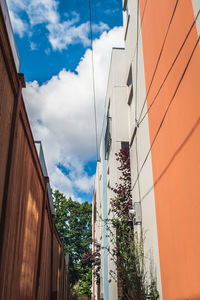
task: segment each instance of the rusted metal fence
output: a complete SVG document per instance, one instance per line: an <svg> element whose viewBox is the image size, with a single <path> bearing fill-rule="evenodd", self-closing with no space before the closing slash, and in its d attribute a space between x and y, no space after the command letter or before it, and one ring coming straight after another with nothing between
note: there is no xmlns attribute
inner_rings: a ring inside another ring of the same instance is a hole
<svg viewBox="0 0 200 300"><path fill-rule="evenodd" d="M69 287L62 242L59 237L54 223L50 208L47 189L48 177L44 177L35 146L24 104L22 94L22 88L25 84L23 75L17 74L16 66L5 20L1 4L0 7L0 299L4 300L55 299L69 299Z"/></svg>

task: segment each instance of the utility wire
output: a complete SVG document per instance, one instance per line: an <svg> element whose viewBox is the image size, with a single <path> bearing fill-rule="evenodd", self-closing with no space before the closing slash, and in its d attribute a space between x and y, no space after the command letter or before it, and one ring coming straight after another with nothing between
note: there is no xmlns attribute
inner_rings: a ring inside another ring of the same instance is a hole
<svg viewBox="0 0 200 300"><path fill-rule="evenodd" d="M95 84L95 79L94 62L94 57L93 44L93 40L92 23L92 15L91 0L89 0L89 8L90 26L90 33L91 47L92 65L92 74L93 92L93 98L94 110L94 114L95 132L96 146L96 150L97 162L99 158L98 143L98 135L97 124L96 101Z"/></svg>
<svg viewBox="0 0 200 300"><path fill-rule="evenodd" d="M92 72L93 90L93 95L94 113L95 132L96 148L97 165L98 183L98 187L99 199L101 199L100 179L99 169L100 167L98 164L99 157L98 142L98 138L97 119L97 115L96 102L95 83L95 79L94 60L94 56L93 45L93 41L92 22L92 13L91 0L89 0L89 7L90 25L90 34L91 46L92 64ZM95 205L97 205L97 194L95 190ZM104 224L102 227L103 231L104 229ZM95 234L94 239L96 236ZM102 235L104 234L103 232Z"/></svg>
<svg viewBox="0 0 200 300"><path fill-rule="evenodd" d="M136 144L136 159L137 173L139 173L139 164L138 153L138 149L137 134L135 138ZM140 181L138 177L138 190L139 194L138 192L139 196L139 200L141 203L141 196Z"/></svg>
<svg viewBox="0 0 200 300"><path fill-rule="evenodd" d="M177 0L168 26L165 36L156 64L151 81L142 109L140 113L139 119L137 122L137 91L138 85L137 87L138 81L138 45L139 35L140 33L142 28L142 24L144 19L145 12L147 4L147 0L146 0L145 5L143 12L140 29L140 32L139 31L138 29L139 25L139 0L138 0L137 13L137 38L136 45L134 53L134 58L135 56L135 51L136 53L136 91L135 116L136 125L135 129L136 149L137 170L138 175L140 173L139 168L138 154L137 143L137 131L138 123L139 121L145 105L146 98L147 98L151 88L157 69L161 58L162 54L166 41L169 31L171 25L175 14L178 3L179 0ZM139 193L139 198L141 202L141 193L140 189L139 176L137 178Z"/></svg>
<svg viewBox="0 0 200 300"><path fill-rule="evenodd" d="M139 0L137 2L137 34L136 51L136 93L135 110L135 118L137 121L137 108L138 88L138 48L139 32ZM136 136L136 159L137 169L137 173L139 170L139 164L138 157L137 140L137 133ZM140 182L138 178L138 184L139 198L141 202Z"/></svg>
<svg viewBox="0 0 200 300"><path fill-rule="evenodd" d="M179 2L179 0L177 0L175 4L173 12L169 23L167 29L162 46L157 60L156 65L154 70L153 75L151 79L150 85L149 85L147 93L142 107L138 121L139 124L140 120L140 119L142 115L145 105L146 102L150 91L156 74L160 61L165 45L168 35L173 19L175 15L176 10Z"/></svg>
<svg viewBox="0 0 200 300"><path fill-rule="evenodd" d="M181 151L192 136L200 124L200 117L198 117L198 118L191 130L189 132L184 140L178 148L174 153L170 160L167 164L166 166L155 181L154 183L149 189L142 197L141 201L145 201L144 200L149 194L153 189L159 182L165 174L177 156Z"/></svg>
<svg viewBox="0 0 200 300"><path fill-rule="evenodd" d="M187 40L193 28L196 23L197 19L198 18L200 14L200 10L199 10L194 21L191 26L181 46L173 62L164 79L159 89L150 106L145 114L142 118L143 119L139 120L137 125L139 126L145 118L149 111L153 105L159 94L163 86L169 75L177 60ZM145 103L146 103L148 95L147 95L145 99ZM140 175L141 171L140 169L140 172L137 174ZM139 115L142 115L142 111L141 114ZM149 155L149 154L150 153L146 154ZM139 178L135 179L138 180L138 179Z"/></svg>
<svg viewBox="0 0 200 300"><path fill-rule="evenodd" d="M138 47L139 31L139 0L137 2L137 34L136 49L136 90L135 105L135 119L137 119L137 99L138 83Z"/></svg>
<svg viewBox="0 0 200 300"><path fill-rule="evenodd" d="M145 118L156 100L160 92L173 68L184 46L186 42L189 37L192 30L200 14L200 10L199 10L194 21L191 26L180 48L168 71L162 83L153 100L143 117L138 122L138 126L142 123ZM146 96L144 104L146 103L147 99L148 96ZM142 113L141 114L142 116Z"/></svg>
<svg viewBox="0 0 200 300"><path fill-rule="evenodd" d="M141 20L140 31L139 29L138 39L139 41L139 35L140 37L143 22L145 14L147 4L148 0L146 0L143 12ZM137 47L137 42L135 48L133 58L131 61L131 63L132 63L135 56Z"/></svg>
<svg viewBox="0 0 200 300"><path fill-rule="evenodd" d="M199 36L196 42L191 54L182 74L177 86L173 95L170 101L162 119L155 136L151 144L150 149L149 149L142 165L138 174L131 190L133 190L134 189L137 182L140 176L141 172L144 167L153 147L156 140L163 125L166 117L171 106L174 100L178 90L180 86L188 68L190 64L192 58L194 54L196 48L199 43L200 36Z"/></svg>

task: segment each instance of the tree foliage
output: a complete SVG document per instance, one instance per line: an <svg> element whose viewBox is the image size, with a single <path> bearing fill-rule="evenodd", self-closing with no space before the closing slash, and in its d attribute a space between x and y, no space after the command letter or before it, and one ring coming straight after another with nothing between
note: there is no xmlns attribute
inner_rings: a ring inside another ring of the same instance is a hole
<svg viewBox="0 0 200 300"><path fill-rule="evenodd" d="M92 267L92 268L94 271L95 278L96 280L96 284L100 284L100 278L101 260L101 247L100 243L99 243L95 240L93 240L93 244L95 249L95 251L91 251L84 253L83 258L84 265L87 266Z"/></svg>
<svg viewBox="0 0 200 300"><path fill-rule="evenodd" d="M91 279L91 267L85 267L83 261L83 254L90 251L91 247L92 235L92 205L87 202L80 203L72 200L71 198L67 198L61 193L56 189L53 194L54 199L55 213L55 222L59 235L63 238L64 242L64 248L65 254L69 254L69 280L72 287L79 282L79 288L81 291L81 283L83 286L82 290L88 294L90 293L92 277Z"/></svg>

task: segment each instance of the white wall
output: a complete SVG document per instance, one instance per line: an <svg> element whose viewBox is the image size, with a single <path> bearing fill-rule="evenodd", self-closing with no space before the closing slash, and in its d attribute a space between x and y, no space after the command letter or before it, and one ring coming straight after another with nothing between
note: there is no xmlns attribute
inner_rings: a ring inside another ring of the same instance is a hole
<svg viewBox="0 0 200 300"><path fill-rule="evenodd" d="M98 216L102 215L102 208L105 203L103 203L103 194L102 192L103 188L107 188L107 210L109 213L110 205L110 199L114 196L110 188L110 187L114 187L120 175L117 169L117 163L115 154L121 149L121 141L128 141L129 137L128 122L128 107L126 102L127 94L125 66L125 53L124 49L119 49L113 48L110 67L110 72L107 90L105 109L105 117L107 114L108 106L110 107L111 127L111 135L112 141L108 160L107 161L106 187L102 187L102 164L103 158L102 143L105 142L103 137L101 144L101 152L100 150L101 163L98 164L95 183L97 206ZM118 300L117 284L109 274L108 275L108 279L110 279L108 283L109 295L110 300ZM98 220L96 223L96 238L102 242L102 229L103 231L102 221ZM108 255L108 274L110 270L116 272L116 268L111 256ZM104 275L103 262L101 272L103 278ZM101 288L101 292L103 293L104 288L102 283ZM113 244L109 243L111 250ZM110 213L108 217L112 217ZM100 224L99 229L97 224Z"/></svg>
<svg viewBox="0 0 200 300"><path fill-rule="evenodd" d="M126 32L125 49L113 49L111 61L105 108L105 117L110 104L110 116L112 120L111 130L112 142L108 161L107 162L107 185L114 186L120 175L117 169L117 165L115 153L120 151L121 145L121 141L127 141L131 142L133 135L133 123L135 118L138 121L146 95L146 91L144 67L142 40L140 25L140 15L137 17L138 7L138 0L128 0L129 23L127 28L127 13L123 11L124 23L124 32ZM142 211L142 224L136 226L136 231L143 232L145 239L144 244L146 270L150 276L150 272L156 277L157 285L160 295L160 299L162 299L162 291L160 271L159 254L157 234L156 215L155 206L154 191L153 189L141 203ZM148 115L137 129L136 136L130 148L131 168L132 184L135 183L138 173L150 148L150 143L148 121ZM138 180L133 190L133 202L141 201L142 196L153 186L153 180L151 156L150 154ZM130 89L127 85L128 75L132 66L133 90L133 99L131 105L128 105L128 101ZM118 299L117 290L117 285L112 281L109 285L109 299L112 300ZM109 187L107 186L107 212L110 208L110 200L113 196ZM98 211L102 210L101 204L103 200L102 195L97 197L99 202ZM109 256L109 261L108 265L109 269L116 269ZM96 190L98 185L98 174L96 174L96 182L95 184ZM102 236L102 231L96 231L96 236ZM147 111L147 107L145 103L143 114ZM105 140L101 140L101 156L102 154L102 144ZM99 190L103 190L102 184ZM102 277L104 271L102 265ZM101 289L103 293L103 285Z"/></svg>
<svg viewBox="0 0 200 300"><path fill-rule="evenodd" d="M106 101L106 107L110 106L111 128L111 132L112 142L108 160L107 164L107 168L108 172L107 179L110 187L114 187L119 180L120 173L117 168L118 167L115 154L121 149L121 141L128 141L129 138L128 133L128 108L126 102L127 92L125 78L125 66L124 62L125 56L125 51L121 49L113 49L112 56L110 72L110 76L108 86ZM111 281L109 284L109 299L113 300L118 299L117 289L117 285L109 275ZM116 273L116 267L113 261L111 256L109 255L108 263L109 269ZM108 212L110 208L110 199L114 197L113 193L108 186ZM112 218L112 213L108 216ZM112 249L112 244L110 244L110 249Z"/></svg>
<svg viewBox="0 0 200 300"><path fill-rule="evenodd" d="M138 9L137 4L138 1L134 0L135 1L128 1L128 5L130 18L126 39L126 56L127 78L131 65L132 67L133 83L133 98L132 105L134 105L133 111L134 110L136 122L139 120L140 115L146 96L146 91L144 67L142 39L140 24L140 14L139 17L139 22L137 23L137 13ZM160 299L162 299L162 292L160 271L159 254L157 232L154 190L152 190L146 198L141 202L142 212L142 224L137 226L136 230L140 232L142 230L144 237L144 249L146 261L145 263L147 272L151 272L156 276L158 289L160 294ZM150 143L148 121L148 115L137 129L137 133L133 142L130 148L131 165L132 185L135 183L140 169L150 148ZM151 156L150 154L136 184L132 192L133 202L141 201L142 196L153 186L153 180ZM143 114L147 111L147 106L145 103ZM139 24L138 33L137 32L137 24ZM131 142L131 129L129 134ZM137 40L137 36L138 34L138 43Z"/></svg>

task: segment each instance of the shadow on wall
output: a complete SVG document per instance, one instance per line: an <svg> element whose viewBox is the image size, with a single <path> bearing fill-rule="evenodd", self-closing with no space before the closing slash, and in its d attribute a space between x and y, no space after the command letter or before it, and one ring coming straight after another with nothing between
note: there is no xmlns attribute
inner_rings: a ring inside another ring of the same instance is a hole
<svg viewBox="0 0 200 300"><path fill-rule="evenodd" d="M91 300L91 297L87 295L82 295L76 296L76 295L72 297L72 300Z"/></svg>
<svg viewBox="0 0 200 300"><path fill-rule="evenodd" d="M30 295L30 298L33 293L34 285L33 287L34 280L35 262L34 257L35 259L36 243L36 239L37 235L38 225L39 214L35 199L33 197L31 193L29 192L27 209L26 210L25 231L23 250L23 256L21 268L20 281L20 293L21 297L26 296L29 291Z"/></svg>

